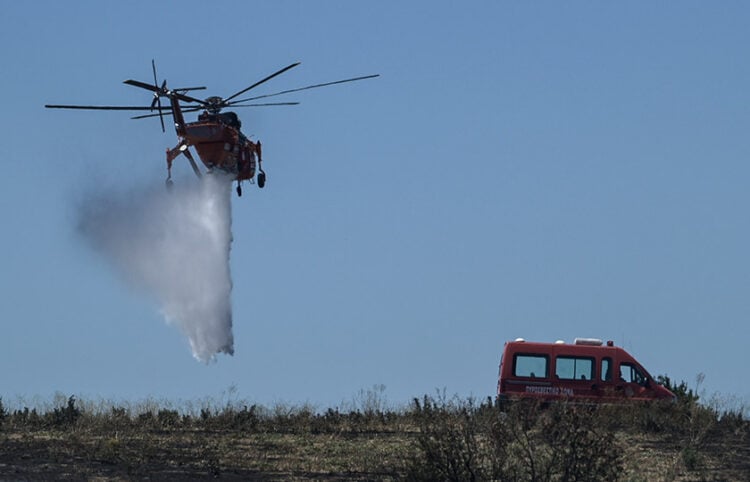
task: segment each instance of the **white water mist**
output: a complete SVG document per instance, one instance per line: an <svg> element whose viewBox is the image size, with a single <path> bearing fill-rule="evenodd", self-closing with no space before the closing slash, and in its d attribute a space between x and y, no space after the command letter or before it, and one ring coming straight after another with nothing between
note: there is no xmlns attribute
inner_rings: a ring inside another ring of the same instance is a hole
<svg viewBox="0 0 750 482"><path fill-rule="evenodd" d="M110 261L129 284L155 299L167 322L178 327L188 337L194 357L203 362L211 361L218 353L233 354L231 295L232 284L229 265L231 242L231 177L213 174L204 177L200 182L182 183L169 192L161 185L124 192L94 192L87 194L78 211L80 231L93 247Z"/></svg>

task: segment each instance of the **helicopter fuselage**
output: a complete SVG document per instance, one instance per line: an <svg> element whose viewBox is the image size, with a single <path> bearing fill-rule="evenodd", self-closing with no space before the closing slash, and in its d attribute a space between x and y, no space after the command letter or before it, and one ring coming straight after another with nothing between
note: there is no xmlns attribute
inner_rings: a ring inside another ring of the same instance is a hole
<svg viewBox="0 0 750 482"><path fill-rule="evenodd" d="M204 165L209 171L217 168L235 175L238 182L254 178L257 164L260 158L260 142L253 142L243 135L238 126L231 121L237 117L233 112L217 114L211 114L203 112L197 122L185 123L182 137L185 145L194 147Z"/></svg>
<svg viewBox="0 0 750 482"><path fill-rule="evenodd" d="M175 127L179 141L176 147L167 151L168 180L171 179L171 169L173 160L182 153L187 157L195 173L200 177L200 172L189 151L189 147L194 147L201 161L209 172L219 169L234 176L238 184L238 193L241 193L240 182L247 180L252 180L258 170L258 186L263 187L265 183L265 174L261 167L261 143L249 140L241 131L241 123L235 112L218 112L207 109L200 114L196 122L185 122L181 106L177 97L170 95L172 111L175 121Z"/></svg>

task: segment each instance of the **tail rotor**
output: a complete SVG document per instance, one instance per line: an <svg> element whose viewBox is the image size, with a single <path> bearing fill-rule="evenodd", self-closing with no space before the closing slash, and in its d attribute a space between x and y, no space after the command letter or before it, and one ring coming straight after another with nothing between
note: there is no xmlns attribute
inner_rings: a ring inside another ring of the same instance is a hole
<svg viewBox="0 0 750 482"><path fill-rule="evenodd" d="M153 94L154 98L150 106L152 112L156 108L158 108L159 116L161 124L162 130L165 133L165 126L163 118L162 107L160 99L162 93L166 92L166 78L162 84L159 88L156 71L155 62L152 58L152 67L154 79L154 85L155 89Z"/></svg>

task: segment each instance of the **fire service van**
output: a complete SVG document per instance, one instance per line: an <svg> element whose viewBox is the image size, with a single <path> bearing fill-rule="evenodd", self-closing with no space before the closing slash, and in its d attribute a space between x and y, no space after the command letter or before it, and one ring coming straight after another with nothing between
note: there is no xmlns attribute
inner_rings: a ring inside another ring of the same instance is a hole
<svg viewBox="0 0 750 482"><path fill-rule="evenodd" d="M636 400L675 399L674 394L666 388L658 384L638 362L622 348L614 346L613 341L607 341L605 345L602 340L589 338L576 338L573 344L560 341L553 343L528 342L520 338L511 342L507 342L501 359L497 391L498 398L579 399L608 402L623 400Z"/></svg>

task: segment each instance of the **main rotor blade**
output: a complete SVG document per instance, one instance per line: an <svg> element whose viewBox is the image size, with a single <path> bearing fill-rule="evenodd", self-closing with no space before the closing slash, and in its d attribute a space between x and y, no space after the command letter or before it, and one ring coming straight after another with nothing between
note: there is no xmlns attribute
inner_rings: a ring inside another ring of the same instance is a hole
<svg viewBox="0 0 750 482"><path fill-rule="evenodd" d="M148 106L95 106L73 105L45 105L46 108L65 109L92 110L122 110L120 111L131 110L135 111L144 110L155 110ZM165 106L159 109L167 109Z"/></svg>
<svg viewBox="0 0 750 482"><path fill-rule="evenodd" d="M175 92L179 92L181 93L194 90L205 90L206 88L205 86L202 86L198 87L177 88L171 89Z"/></svg>
<svg viewBox="0 0 750 482"><path fill-rule="evenodd" d="M124 83L130 85L148 90L159 94L163 91L157 86L151 85L143 82L131 79L129 79L124 81ZM179 92L171 91L171 95L173 95L180 100L186 102L195 103L199 103L205 105L205 101L188 96Z"/></svg>
<svg viewBox="0 0 750 482"><path fill-rule="evenodd" d="M158 86L158 82L157 77L155 63L154 59L152 59L152 67L154 79L154 86Z"/></svg>
<svg viewBox="0 0 750 482"><path fill-rule="evenodd" d="M162 129L163 132L165 132L165 127L162 109L161 100L160 102L160 97L157 96L157 100L159 111L159 116Z"/></svg>
<svg viewBox="0 0 750 482"><path fill-rule="evenodd" d="M277 106L285 106L298 105L300 102L285 102L283 103L270 103L254 104L236 105L232 105L232 107L254 107ZM141 119L160 116L157 112L153 114L148 114L131 117L131 119ZM202 106L200 107L194 107L181 110L184 113L196 112L204 109ZM173 115L172 111L167 111L166 108L162 114L166 116Z"/></svg>
<svg viewBox="0 0 750 482"><path fill-rule="evenodd" d="M241 107L254 107L277 106L285 106L298 105L300 102L279 102L277 103L266 103L244 104L231 104L230 108Z"/></svg>
<svg viewBox="0 0 750 482"><path fill-rule="evenodd" d="M275 77L300 64L300 62L296 62L274 73L244 89L222 100L225 103L238 96L254 88Z"/></svg>
<svg viewBox="0 0 750 482"><path fill-rule="evenodd" d="M158 85L153 85L139 81L131 79L130 79L123 81L123 83L155 92L159 93L159 90Z"/></svg>
<svg viewBox="0 0 750 482"><path fill-rule="evenodd" d="M310 89L350 82L368 79L372 78L379 77L379 74L371 75L347 79L308 86L294 89L287 90L270 94L263 95L239 100L229 104L230 105L237 103L256 100L258 99L270 97Z"/></svg>
<svg viewBox="0 0 750 482"><path fill-rule="evenodd" d="M159 113L150 114L142 115L131 117L131 119L141 119L153 117L156 117L160 115ZM192 107L194 108L183 109L182 113L195 112L203 109L203 107ZM170 109L170 111L164 111L161 115L169 116L173 115L173 113Z"/></svg>
<svg viewBox="0 0 750 482"><path fill-rule="evenodd" d="M178 92L173 91L172 90L170 95L174 96L178 99L184 101L182 102L198 103L202 105L207 105L207 103L203 100L192 97Z"/></svg>
<svg viewBox="0 0 750 482"><path fill-rule="evenodd" d="M153 95L153 99L151 103L152 110L156 105L160 98L159 91L155 91ZM152 67L155 69L153 70L154 76L154 86L158 86L154 61L152 59ZM166 81L165 79L165 83L166 85Z"/></svg>

